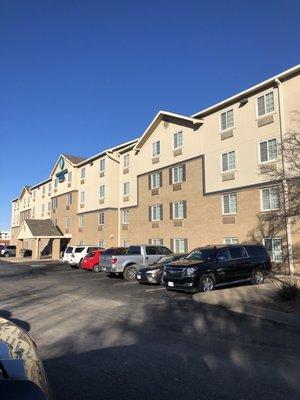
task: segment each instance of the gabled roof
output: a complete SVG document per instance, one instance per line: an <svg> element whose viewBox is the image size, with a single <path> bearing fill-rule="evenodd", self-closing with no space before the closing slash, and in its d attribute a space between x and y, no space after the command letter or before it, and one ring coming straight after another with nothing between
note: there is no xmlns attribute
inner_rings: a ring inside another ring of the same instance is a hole
<svg viewBox="0 0 300 400"><path fill-rule="evenodd" d="M23 187L20 194L19 199L22 197L25 192L31 193L30 192L30 186L26 185L27 186L23 186Z"/></svg>
<svg viewBox="0 0 300 400"><path fill-rule="evenodd" d="M28 227L33 237L59 237L63 236L62 232L58 229L58 227L53 225L52 221L49 219L43 219L45 220L37 219L25 219L23 223L25 223Z"/></svg>
<svg viewBox="0 0 300 400"><path fill-rule="evenodd" d="M300 72L300 64L299 64L287 70L286 70L281 73L270 78L237 94L218 103L202 110L191 116L194 117L201 117L210 112L214 111L214 110L225 106L235 101L253 93L281 79L284 79L292 75Z"/></svg>
<svg viewBox="0 0 300 400"><path fill-rule="evenodd" d="M63 158L64 157L68 160L74 165L76 165L84 161L86 158L78 156L69 155L67 154L63 154Z"/></svg>
<svg viewBox="0 0 300 400"><path fill-rule="evenodd" d="M203 120L197 119L183 115L160 110L156 115L144 132L136 144L134 149L138 152L154 131L162 120L167 121L173 120L177 120L184 121L198 127L199 125L203 124Z"/></svg>

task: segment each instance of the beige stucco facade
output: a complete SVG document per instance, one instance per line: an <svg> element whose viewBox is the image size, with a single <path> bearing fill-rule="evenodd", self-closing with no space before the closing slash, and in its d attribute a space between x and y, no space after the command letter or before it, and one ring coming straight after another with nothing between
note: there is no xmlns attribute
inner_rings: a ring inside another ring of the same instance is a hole
<svg viewBox="0 0 300 400"><path fill-rule="evenodd" d="M281 210L265 210L262 206L262 190L271 186L266 171L282 168L282 161L279 154L271 157L268 145L279 148L285 134L292 131L300 132L300 67L298 66L189 117L164 111L159 112L138 139L104 151L87 159L82 159L70 156L60 156L46 180L32 187L23 187L20 196L12 202L12 241L17 239L20 224L24 218L52 219L64 235L64 243L81 244L98 244L106 247L161 240L168 247L181 246L187 251L199 245L219 243L226 240L257 241L269 240L269 245L273 245L273 236L280 240L284 260L290 259L289 267L292 271L300 273L299 256L299 222L297 218L292 220L288 230L285 221L275 231L270 229L268 219L275 219ZM160 173L160 187L153 190L149 187L150 174ZM224 203L229 199L236 202L236 210L224 213ZM151 206L160 206L160 220L151 221L152 215ZM170 212L170 207L181 207L184 215L176 219ZM184 181L172 182L178 174L184 174ZM262 158L262 149L265 145L268 160ZM67 204L69 193L72 193L72 204ZM63 178L59 183L58 178L64 172ZM290 247L290 255L287 249L287 243ZM174 206L169 204L180 202Z"/></svg>

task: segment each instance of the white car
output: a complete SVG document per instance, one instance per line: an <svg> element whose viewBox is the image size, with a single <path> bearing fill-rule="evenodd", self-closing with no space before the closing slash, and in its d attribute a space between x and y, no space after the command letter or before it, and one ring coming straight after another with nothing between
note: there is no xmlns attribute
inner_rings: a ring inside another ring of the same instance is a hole
<svg viewBox="0 0 300 400"><path fill-rule="evenodd" d="M67 246L67 247L64 252L63 257L62 259L63 263L69 263L70 259L71 261L71 256L73 252L74 248L74 246Z"/></svg>
<svg viewBox="0 0 300 400"><path fill-rule="evenodd" d="M71 254L70 260L68 261L70 265L72 268L80 266L81 262L86 255L91 252L95 250L102 249L101 247L95 246L74 246L72 251Z"/></svg>

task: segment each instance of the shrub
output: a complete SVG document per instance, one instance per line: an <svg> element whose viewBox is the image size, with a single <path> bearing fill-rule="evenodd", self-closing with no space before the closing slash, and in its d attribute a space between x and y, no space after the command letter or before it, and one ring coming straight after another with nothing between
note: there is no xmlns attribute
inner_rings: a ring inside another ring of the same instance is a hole
<svg viewBox="0 0 300 400"><path fill-rule="evenodd" d="M282 300L287 301L295 301L300 298L300 287L299 287L297 282L296 281L292 282L284 281L286 282L281 282L276 292L277 292L277 296Z"/></svg>

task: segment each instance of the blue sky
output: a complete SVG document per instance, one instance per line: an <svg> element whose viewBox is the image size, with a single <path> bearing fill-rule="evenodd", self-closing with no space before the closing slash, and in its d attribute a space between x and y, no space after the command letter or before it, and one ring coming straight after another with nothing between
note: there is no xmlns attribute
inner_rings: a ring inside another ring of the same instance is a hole
<svg viewBox="0 0 300 400"><path fill-rule="evenodd" d="M216 1L212 2L194 1L147 1L38 0L0 0L0 132L1 142L0 165L1 177L0 200L0 230L10 226L10 200L18 195L23 184L34 184L48 177L52 167L60 153L89 156L106 148L139 136L159 109L186 114L194 113L277 73L299 63L300 1Z"/></svg>

